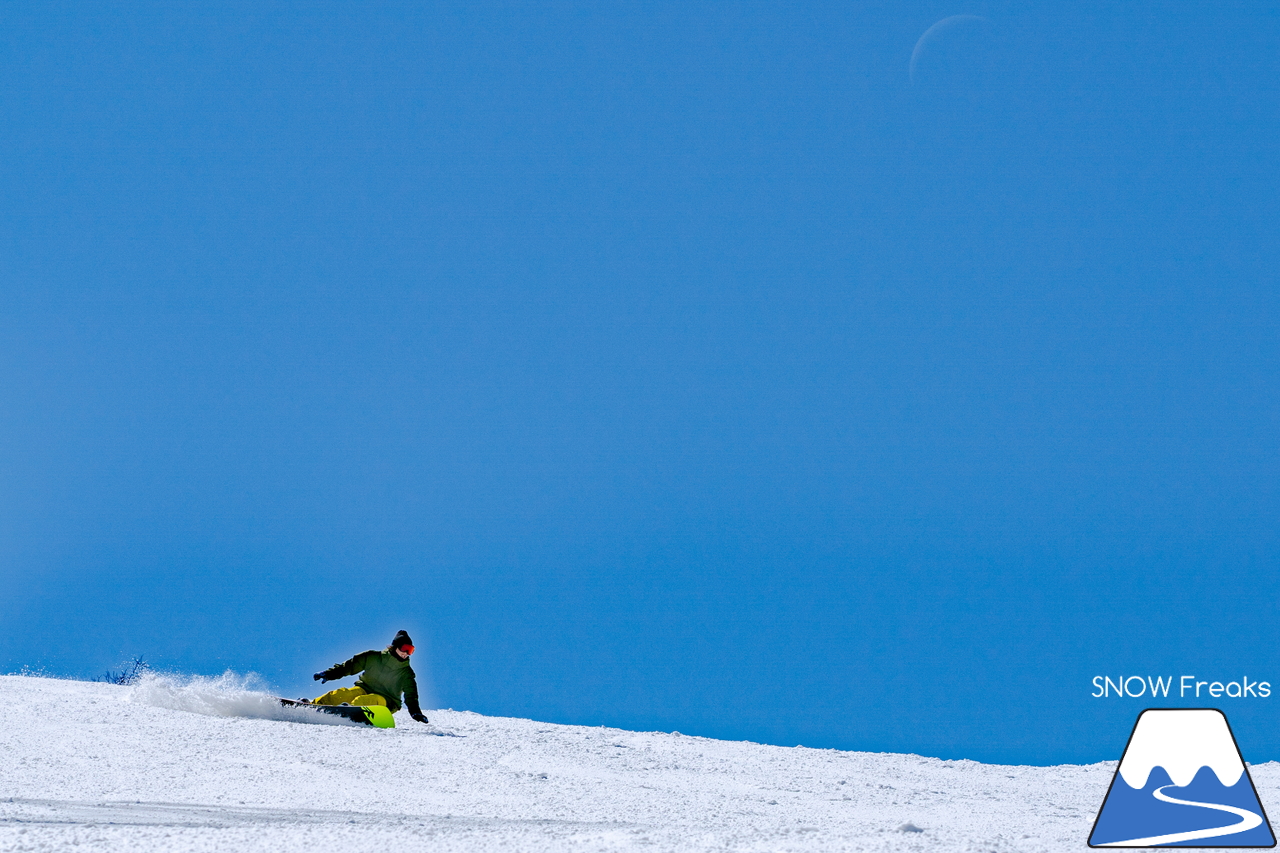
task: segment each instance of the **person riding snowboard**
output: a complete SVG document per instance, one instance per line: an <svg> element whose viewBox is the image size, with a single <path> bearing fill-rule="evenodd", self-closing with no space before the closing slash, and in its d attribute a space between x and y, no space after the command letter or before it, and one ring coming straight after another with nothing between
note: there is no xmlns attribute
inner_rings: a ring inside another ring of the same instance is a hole
<svg viewBox="0 0 1280 853"><path fill-rule="evenodd" d="M335 689L313 700L316 705L336 705L347 704L361 706L384 705L394 714L401 706L400 698L403 693L404 703L413 719L424 724L429 721L420 708L415 675L408 661L415 648L406 631L400 630L385 651L372 650L359 653L348 660L313 675L313 679L322 683L361 673L361 677L353 687Z"/></svg>

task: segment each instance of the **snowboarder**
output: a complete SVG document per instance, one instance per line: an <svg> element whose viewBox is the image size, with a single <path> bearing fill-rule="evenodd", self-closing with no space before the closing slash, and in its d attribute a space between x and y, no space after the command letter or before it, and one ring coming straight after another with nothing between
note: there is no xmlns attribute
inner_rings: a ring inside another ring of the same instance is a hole
<svg viewBox="0 0 1280 853"><path fill-rule="evenodd" d="M372 650L360 653L345 662L314 674L313 679L322 683L361 673L361 677L353 687L335 689L315 699L313 703L321 705L384 705L394 714L401 706L400 698L403 693L404 703L413 719L421 723L429 723L420 708L415 675L408 661L415 648L406 631L397 632L391 644L383 651Z"/></svg>

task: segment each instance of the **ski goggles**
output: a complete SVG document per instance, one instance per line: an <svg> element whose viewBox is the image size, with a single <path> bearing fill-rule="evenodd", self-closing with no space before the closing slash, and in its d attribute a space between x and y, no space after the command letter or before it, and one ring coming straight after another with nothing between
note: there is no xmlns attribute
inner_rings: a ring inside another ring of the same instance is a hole
<svg viewBox="0 0 1280 853"><path fill-rule="evenodd" d="M414 645L403 645L399 647L399 650L411 655L414 651Z"/></svg>

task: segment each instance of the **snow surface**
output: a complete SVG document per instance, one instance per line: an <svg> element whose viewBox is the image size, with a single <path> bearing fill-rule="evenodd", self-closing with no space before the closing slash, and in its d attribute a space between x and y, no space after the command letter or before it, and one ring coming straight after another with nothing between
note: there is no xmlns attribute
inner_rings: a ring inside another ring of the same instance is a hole
<svg viewBox="0 0 1280 853"><path fill-rule="evenodd" d="M1017 767L899 755L782 747L655 733L560 725L450 711L429 711L433 726L415 724L402 712L393 731L339 723L305 710L287 713L241 679L155 679L133 687L19 676L0 676L0 851L308 851L331 849L586 851L1015 851L1082 850L1116 765ZM1280 767L1269 763L1253 770L1263 802L1276 801Z"/></svg>

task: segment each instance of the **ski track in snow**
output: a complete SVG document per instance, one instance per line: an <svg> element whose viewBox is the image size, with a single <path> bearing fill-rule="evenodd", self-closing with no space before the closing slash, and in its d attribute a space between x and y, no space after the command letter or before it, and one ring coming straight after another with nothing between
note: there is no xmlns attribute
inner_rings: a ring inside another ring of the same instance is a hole
<svg viewBox="0 0 1280 853"><path fill-rule="evenodd" d="M436 851L963 851L992 853L1082 850L1116 765L1033 767L988 765L906 755L779 747L668 734L560 725L450 711L428 712L440 729L415 724L401 713L394 731L222 715L256 705L238 693L222 708L204 692L202 713L177 709L133 687L0 675L0 851L307 851L337 846ZM1253 775L1264 803L1280 784L1280 765L1254 766Z"/></svg>

